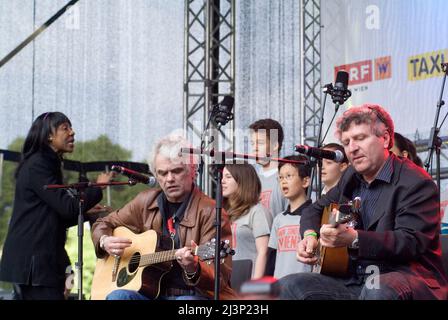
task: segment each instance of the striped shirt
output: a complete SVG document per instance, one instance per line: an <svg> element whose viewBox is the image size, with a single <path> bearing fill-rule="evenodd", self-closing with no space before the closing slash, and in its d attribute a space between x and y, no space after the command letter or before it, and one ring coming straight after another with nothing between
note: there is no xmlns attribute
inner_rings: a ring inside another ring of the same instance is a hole
<svg viewBox="0 0 448 320"><path fill-rule="evenodd" d="M369 184L365 181L361 174L357 173L356 172L355 176L359 181L359 187L354 190L353 195L353 199L357 196L361 198L361 208L360 208L362 220L358 226L359 229L367 230L368 224L369 226L370 219L374 214L376 209L376 205L379 199L382 189L385 184L390 184L392 179L393 171L393 161L391 156L389 155L384 165L374 180Z"/></svg>

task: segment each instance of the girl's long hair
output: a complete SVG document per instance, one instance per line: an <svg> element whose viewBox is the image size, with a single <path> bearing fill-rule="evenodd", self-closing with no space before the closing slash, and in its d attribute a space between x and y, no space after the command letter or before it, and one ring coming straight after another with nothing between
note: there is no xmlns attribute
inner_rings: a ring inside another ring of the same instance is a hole
<svg viewBox="0 0 448 320"><path fill-rule="evenodd" d="M237 191L228 198L224 200L224 206L228 213L232 221L233 221L247 213L251 207L258 203L261 191L261 182L253 166L248 164L229 164L225 166L237 183L238 187Z"/></svg>

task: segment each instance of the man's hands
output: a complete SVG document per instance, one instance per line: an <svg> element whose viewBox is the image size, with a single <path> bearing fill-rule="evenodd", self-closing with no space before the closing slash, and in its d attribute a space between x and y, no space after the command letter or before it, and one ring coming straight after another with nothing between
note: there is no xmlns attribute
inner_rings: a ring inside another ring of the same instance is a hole
<svg viewBox="0 0 448 320"><path fill-rule="evenodd" d="M304 234L305 234L304 239L301 240L298 245L296 256L297 260L303 263L307 264L312 265L316 263L318 258L315 254L315 251L318 245L317 237L313 235L307 235L309 232L313 233L315 232L311 230L307 230Z"/></svg>
<svg viewBox="0 0 448 320"><path fill-rule="evenodd" d="M125 248L130 247L132 243L130 239L118 237L110 236L106 236L103 241L103 250L104 250L110 255L117 256L121 256L123 253Z"/></svg>
<svg viewBox="0 0 448 320"><path fill-rule="evenodd" d="M191 248L186 247L182 247L184 248L179 249L175 252L176 260L185 271L185 272L190 273L195 273L198 269L198 261L196 257L191 253ZM195 247L197 246L193 240L191 242L191 247Z"/></svg>
<svg viewBox="0 0 448 320"><path fill-rule="evenodd" d="M328 224L323 224L320 230L320 242L323 246L331 248L338 247L349 246L357 236L357 231L352 228L347 226L347 224L342 224L335 227Z"/></svg>

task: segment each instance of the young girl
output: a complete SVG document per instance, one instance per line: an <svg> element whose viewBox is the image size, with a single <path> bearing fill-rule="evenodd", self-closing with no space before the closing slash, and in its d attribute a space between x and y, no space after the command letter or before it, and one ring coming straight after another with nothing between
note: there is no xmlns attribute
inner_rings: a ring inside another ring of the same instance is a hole
<svg viewBox="0 0 448 320"><path fill-rule="evenodd" d="M253 261L252 279L256 279L262 277L265 271L267 256L269 236L272 223L272 216L268 210L259 203L259 198L261 190L261 183L253 166L246 164L229 164L224 167L222 183L224 202L224 206L228 213L232 222L232 228L233 246L235 250L234 260L249 259Z"/></svg>
<svg viewBox="0 0 448 320"><path fill-rule="evenodd" d="M45 184L63 184L61 167L63 154L73 152L74 148L74 133L70 121L64 114L57 112L47 112L36 118L31 127L25 140L22 153L22 158L16 173L16 183L14 207L2 256L0 270L0 280L13 283L16 298L25 300L64 299L65 273L68 261L68 256L65 250L66 228L76 225L78 214L78 200L71 196L65 189L44 190ZM101 200L102 193L100 188L87 188L85 194L84 213ZM104 183L110 180L112 174L101 174L96 182Z"/></svg>

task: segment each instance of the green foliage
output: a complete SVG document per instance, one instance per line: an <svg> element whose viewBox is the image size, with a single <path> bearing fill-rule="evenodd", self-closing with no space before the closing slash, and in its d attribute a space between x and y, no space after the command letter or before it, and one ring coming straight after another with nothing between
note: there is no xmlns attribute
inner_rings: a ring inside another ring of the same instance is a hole
<svg viewBox="0 0 448 320"><path fill-rule="evenodd" d="M129 161L132 153L117 144L113 144L107 136L101 135L97 139L83 142L77 142L74 153L66 156L69 159L83 162L104 161ZM0 252L3 245L7 231L9 220L11 216L14 197L14 191L15 185L14 172L18 164L5 161L3 167L3 175L1 183L2 191L0 199ZM90 297L90 290L96 259L93 246L91 239L90 229L86 222L83 243L83 292L87 299ZM106 188L103 192L103 199L101 203L109 205L114 209L118 209L133 198L137 193L146 189L147 187L141 183L134 186L119 186L110 188L110 198L107 197L108 193ZM68 253L71 261L72 268L76 271L75 264L78 259L78 250L77 227L75 226L69 229L66 247ZM64 183L72 183L78 181L78 174L74 172L64 171ZM24 142L24 138L17 138L8 148L7 150L20 151ZM89 173L88 177L90 181L96 181L96 177L99 173ZM74 287L71 292L77 295L77 281L75 277ZM122 180L118 176L116 180Z"/></svg>
<svg viewBox="0 0 448 320"><path fill-rule="evenodd" d="M0 248L2 248L6 235L9 222L12 212L12 208L15 190L15 181L14 174L18 164L13 162L8 161L4 161L2 169L3 173L1 179L0 209ZM24 140L23 138L17 138L9 145L8 150L15 151L21 151Z"/></svg>
<svg viewBox="0 0 448 320"><path fill-rule="evenodd" d="M90 299L90 294L92 281L95 268L96 261L96 257L93 244L91 240L91 234L90 229L87 223L84 226L83 249L83 293L86 299ZM76 267L76 263L78 260L78 247L77 226L76 226L69 229L66 245L66 249L71 261L71 266L77 276L78 273ZM71 293L77 295L78 293L78 279L75 275L73 286Z"/></svg>

